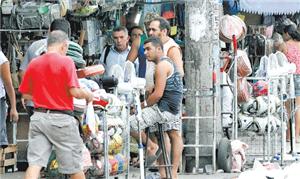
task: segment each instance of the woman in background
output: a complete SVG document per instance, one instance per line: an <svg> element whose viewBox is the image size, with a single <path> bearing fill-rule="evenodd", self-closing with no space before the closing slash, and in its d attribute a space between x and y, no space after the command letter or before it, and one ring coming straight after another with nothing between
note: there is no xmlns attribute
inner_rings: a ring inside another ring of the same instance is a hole
<svg viewBox="0 0 300 179"><path fill-rule="evenodd" d="M300 34L297 30L297 28L293 25L289 25L284 28L283 38L285 42L286 47L283 51L287 57L289 62L294 63L296 66L296 71L294 75L295 93L296 99L295 104L296 102L296 109L299 105L300 108ZM300 110L297 110L295 114L295 131L296 143L300 143L299 137L300 133ZM290 139L290 133L288 129L287 136L287 141L291 140Z"/></svg>

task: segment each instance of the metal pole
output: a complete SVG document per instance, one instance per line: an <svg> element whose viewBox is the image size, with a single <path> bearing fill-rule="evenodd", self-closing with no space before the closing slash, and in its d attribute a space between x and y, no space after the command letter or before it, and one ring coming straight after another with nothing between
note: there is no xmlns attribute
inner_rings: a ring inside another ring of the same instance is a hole
<svg viewBox="0 0 300 179"><path fill-rule="evenodd" d="M200 122L199 120L201 119L197 119L196 121L195 119L195 144L198 145L200 144L199 139L200 136L199 135L200 131L199 126L200 128L199 124L200 126ZM200 92L198 91L196 91L196 102L195 106L196 110L196 116L200 116L200 101L198 96ZM199 166L199 160L200 152L198 147L196 148L195 149L195 167L196 171L198 170Z"/></svg>
<svg viewBox="0 0 300 179"><path fill-rule="evenodd" d="M109 178L109 165L108 150L108 143L109 141L108 136L109 138L108 133L108 127L106 117L106 113L104 110L104 117L103 121L104 129L104 164L105 162L104 170L105 168L104 175L105 173L105 178Z"/></svg>
<svg viewBox="0 0 300 179"><path fill-rule="evenodd" d="M238 108L237 91L237 82L238 78L237 73L237 60L235 59L236 55L236 49L234 48L233 62L234 64L234 109L233 124L232 137L233 139L237 139L237 134L238 126L237 122L238 118L237 120L238 112ZM235 41L234 43L235 40L233 40L233 46L234 46L236 45L234 45ZM235 39L235 36L232 38Z"/></svg>
<svg viewBox="0 0 300 179"><path fill-rule="evenodd" d="M296 154L295 147L295 119L296 111L298 110L298 106L295 107L294 101L291 101L291 108L293 112L291 113L292 117L291 115L290 126L290 131L291 147L291 154L294 155Z"/></svg>
<svg viewBox="0 0 300 179"><path fill-rule="evenodd" d="M217 128L216 124L217 116L217 84L216 85L217 81L216 73L214 70L213 79L213 111L213 136L212 159L213 172L215 172L217 168L216 165L216 154L217 132ZM214 66L215 68L215 63Z"/></svg>
<svg viewBox="0 0 300 179"><path fill-rule="evenodd" d="M12 122L13 128L13 144L17 144L17 123L16 122Z"/></svg>
<svg viewBox="0 0 300 179"><path fill-rule="evenodd" d="M126 156L128 161L130 160L130 123L129 119L130 113L130 103L129 105L126 99L126 109L123 110L125 110L127 123L126 129L127 135L127 145L126 143L127 147ZM131 162L127 162L127 173L125 178L128 179L129 177L129 173L130 163Z"/></svg>
<svg viewBox="0 0 300 179"><path fill-rule="evenodd" d="M286 122L284 120L284 110L283 112L284 108L283 95L283 90L285 90L286 86L285 87L286 80L285 82L285 77L281 78L280 82L281 82L280 99L281 112L280 117L281 115L281 156L280 161L281 163L279 164L283 165L283 158L286 152L285 149L286 145L285 144L286 135L285 131L286 127Z"/></svg>
<svg viewBox="0 0 300 179"><path fill-rule="evenodd" d="M270 152L271 146L271 140L270 131L271 133L270 129L271 125L270 124L270 85L271 81L269 77L267 80L268 88L268 93L267 91L268 99L268 107L267 116L268 114L267 121L268 121L267 126L268 130L267 131L267 157L268 162L270 162L270 156L271 150Z"/></svg>
<svg viewBox="0 0 300 179"><path fill-rule="evenodd" d="M144 163L144 153L143 149L142 136L140 126L141 115L142 111L139 98L139 93L135 92L135 98L134 96L137 109L137 113L136 115L138 123L139 142L138 146L140 167L140 179L144 179L145 178Z"/></svg>

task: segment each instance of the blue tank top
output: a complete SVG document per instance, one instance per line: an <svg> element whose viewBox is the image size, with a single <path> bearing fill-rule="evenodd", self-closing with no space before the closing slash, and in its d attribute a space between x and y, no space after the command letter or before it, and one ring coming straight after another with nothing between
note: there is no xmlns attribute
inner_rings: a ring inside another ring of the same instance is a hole
<svg viewBox="0 0 300 179"><path fill-rule="evenodd" d="M167 111L175 115L179 113L181 104L182 103L183 93L183 83L182 78L179 72L174 64L172 60L166 57L164 57L160 60L165 60L172 64L174 71L173 69L173 74L167 79L165 89L162 98L159 100L158 105L158 106L161 111L162 112Z"/></svg>

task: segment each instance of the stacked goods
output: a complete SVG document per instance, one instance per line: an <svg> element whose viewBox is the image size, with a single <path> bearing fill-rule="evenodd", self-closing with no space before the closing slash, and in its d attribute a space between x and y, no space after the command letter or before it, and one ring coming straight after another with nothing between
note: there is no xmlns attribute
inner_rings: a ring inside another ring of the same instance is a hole
<svg viewBox="0 0 300 179"><path fill-rule="evenodd" d="M123 139L119 134L115 134L110 138L109 147L109 154L116 154L120 153L123 147Z"/></svg>
<svg viewBox="0 0 300 179"><path fill-rule="evenodd" d="M8 147L4 149L0 149L0 174L1 174L5 173L7 168L12 168L12 171L14 171L14 167L16 164L17 159L16 158L17 146L15 145L8 145Z"/></svg>
<svg viewBox="0 0 300 179"><path fill-rule="evenodd" d="M128 161L125 156L119 153L120 154L113 155L109 155L110 174L113 175L120 174L127 170L128 162Z"/></svg>
<svg viewBox="0 0 300 179"><path fill-rule="evenodd" d="M270 131L273 132L277 131L280 126L280 121L278 115L276 115L279 109L280 105L280 100L277 96L271 95L268 96L259 96L254 98L252 97L247 101L249 102L241 103L240 106L240 112L238 116L238 119L239 127L242 131L245 130L256 132L259 134L263 134L268 131L269 126L270 127ZM269 124L268 122L269 119Z"/></svg>
<svg viewBox="0 0 300 179"><path fill-rule="evenodd" d="M84 68L86 66L86 62L83 58L83 51L82 47L78 44L74 42L70 41L69 40L69 44L68 48L67 53L66 55L70 57L71 57L75 64L76 68Z"/></svg>
<svg viewBox="0 0 300 179"><path fill-rule="evenodd" d="M110 93L107 97L109 103L104 108L107 109L107 113L101 113L101 115L95 115L99 118L99 122L95 122L96 128L95 133L90 133L89 138L86 142L86 145L91 154L92 161L92 165L89 169L89 173L93 176L102 176L105 174L104 170L107 163L108 170L110 175L115 175L123 173L127 168L128 163L126 157L122 154L124 151L124 138L127 134L124 134L125 124L123 118L121 118L122 113L119 111L124 109L124 104L115 96ZM106 151L104 147L105 138L108 138L108 150ZM104 119L107 125L107 132L108 133L104 134ZM108 154L108 159L104 158L106 152L107 154ZM89 129L85 129L86 130L90 131Z"/></svg>

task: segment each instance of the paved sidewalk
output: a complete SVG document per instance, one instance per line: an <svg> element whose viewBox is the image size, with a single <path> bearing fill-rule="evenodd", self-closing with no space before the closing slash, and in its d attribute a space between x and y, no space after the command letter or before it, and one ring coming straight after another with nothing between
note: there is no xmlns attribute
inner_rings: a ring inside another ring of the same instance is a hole
<svg viewBox="0 0 300 179"><path fill-rule="evenodd" d="M217 174L207 175L207 174L189 175L179 175L179 179L215 179L233 179L237 178L239 174L233 173L219 173ZM24 172L16 172L14 173L0 174L0 179L23 179L24 175ZM129 178L132 179L139 179L139 174L137 171L133 171L135 172L130 173ZM125 177L120 177L120 179L123 178ZM113 178L112 176L111 178Z"/></svg>
<svg viewBox="0 0 300 179"><path fill-rule="evenodd" d="M215 174L208 175L206 174L196 174L198 175L190 174L183 174L179 175L179 179L234 179L238 178L239 174L237 173L217 173ZM0 175L0 179L23 179L24 175L24 172L16 172L14 173L8 173ZM135 168L131 168L129 178L132 179L139 179L139 169ZM297 143L296 146L296 151L299 152L300 152L300 144ZM290 149L290 143L287 143L287 153ZM118 177L121 178L123 177ZM113 178L112 176L111 178Z"/></svg>

